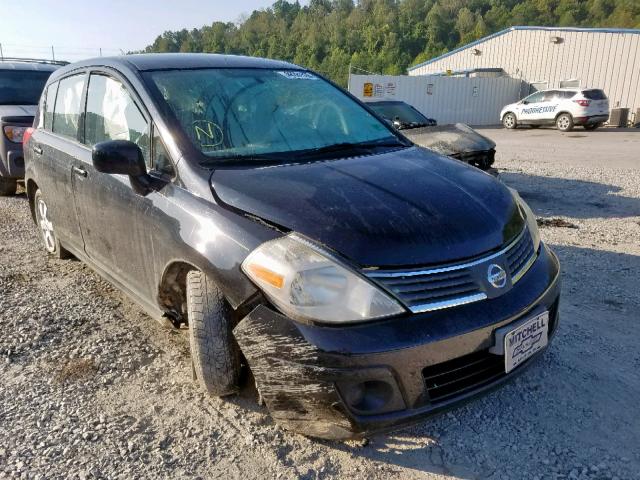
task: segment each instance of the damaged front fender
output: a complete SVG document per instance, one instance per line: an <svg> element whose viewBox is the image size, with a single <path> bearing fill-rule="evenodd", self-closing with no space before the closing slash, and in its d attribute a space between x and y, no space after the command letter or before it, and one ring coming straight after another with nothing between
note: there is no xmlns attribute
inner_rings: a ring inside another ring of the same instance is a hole
<svg viewBox="0 0 640 480"><path fill-rule="evenodd" d="M324 367L331 364L331 354L324 353L306 341L292 322L276 314L261 304L242 320L234 329L236 339L249 363L261 394L274 420L285 428L309 435L327 439L340 440L354 437L357 433L344 411L340 397L333 383L340 375L339 369Z"/></svg>

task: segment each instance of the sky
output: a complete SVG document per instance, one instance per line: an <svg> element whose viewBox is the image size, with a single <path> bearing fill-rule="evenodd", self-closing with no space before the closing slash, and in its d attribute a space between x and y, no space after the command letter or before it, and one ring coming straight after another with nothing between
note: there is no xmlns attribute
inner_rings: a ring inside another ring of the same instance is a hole
<svg viewBox="0 0 640 480"><path fill-rule="evenodd" d="M240 0L234 1L210 0L22 0L0 0L0 42L4 56L40 58L51 59L53 45L56 59L73 61L100 55L100 47L103 55L116 55L124 52L141 49L152 43L157 36L167 30L190 29L217 21L237 21L244 14L272 5L275 0Z"/></svg>

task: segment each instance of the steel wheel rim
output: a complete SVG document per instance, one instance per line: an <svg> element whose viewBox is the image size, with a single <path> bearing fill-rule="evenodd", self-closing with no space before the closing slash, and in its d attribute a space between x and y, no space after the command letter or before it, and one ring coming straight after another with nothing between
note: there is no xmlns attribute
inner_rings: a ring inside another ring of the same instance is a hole
<svg viewBox="0 0 640 480"><path fill-rule="evenodd" d="M56 246L54 231L52 222L48 218L48 207L42 198L39 198L37 203L38 223L41 231L44 244L46 250L51 253L55 252Z"/></svg>
<svg viewBox="0 0 640 480"><path fill-rule="evenodd" d="M569 123L569 121L567 117L565 115L558 120L558 124L559 128L564 129L565 129L568 127Z"/></svg>
<svg viewBox="0 0 640 480"><path fill-rule="evenodd" d="M507 115L504 121L506 126L509 127L509 128L513 126L513 116L511 115Z"/></svg>

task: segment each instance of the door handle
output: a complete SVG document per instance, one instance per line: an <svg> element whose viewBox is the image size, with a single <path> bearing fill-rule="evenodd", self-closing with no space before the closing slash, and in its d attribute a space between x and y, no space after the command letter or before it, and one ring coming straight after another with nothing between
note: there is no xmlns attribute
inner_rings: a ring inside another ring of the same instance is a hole
<svg viewBox="0 0 640 480"><path fill-rule="evenodd" d="M72 170L76 175L87 178L87 171L80 167L74 166L73 165Z"/></svg>
<svg viewBox="0 0 640 480"><path fill-rule="evenodd" d="M43 151L41 147L37 146L33 146L32 149L34 153L38 155L42 155Z"/></svg>

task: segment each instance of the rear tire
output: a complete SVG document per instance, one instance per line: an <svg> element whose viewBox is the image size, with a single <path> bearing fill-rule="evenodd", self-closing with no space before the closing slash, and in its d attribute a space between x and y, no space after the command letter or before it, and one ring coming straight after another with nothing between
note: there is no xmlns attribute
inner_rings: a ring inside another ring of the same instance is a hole
<svg viewBox="0 0 640 480"><path fill-rule="evenodd" d="M11 196L16 194L17 188L17 179L9 179L0 177L0 196Z"/></svg>
<svg viewBox="0 0 640 480"><path fill-rule="evenodd" d="M232 310L222 293L210 278L200 271L190 271L187 276L186 282L187 294L187 310L192 361L195 374L201 386L212 396L224 396L234 394L239 391L240 376L241 372L240 351L232 332L233 327Z"/></svg>
<svg viewBox="0 0 640 480"><path fill-rule="evenodd" d="M54 225L50 219L49 212L49 208L40 189L38 189L34 196L34 206L37 226L45 249L49 255L59 259L67 259L74 256L64 248L60 243L55 233Z"/></svg>
<svg viewBox="0 0 640 480"><path fill-rule="evenodd" d="M556 126L560 131L567 132L572 130L574 126L573 118L570 114L566 113L561 113L556 119Z"/></svg>
<svg viewBox="0 0 640 480"><path fill-rule="evenodd" d="M588 131L592 131L600 127L602 125L598 123L594 124L591 124L583 125L583 128Z"/></svg>
<svg viewBox="0 0 640 480"><path fill-rule="evenodd" d="M508 112L503 116L502 123L504 127L504 128L511 129L515 129L517 126L517 120L514 114L510 112Z"/></svg>

